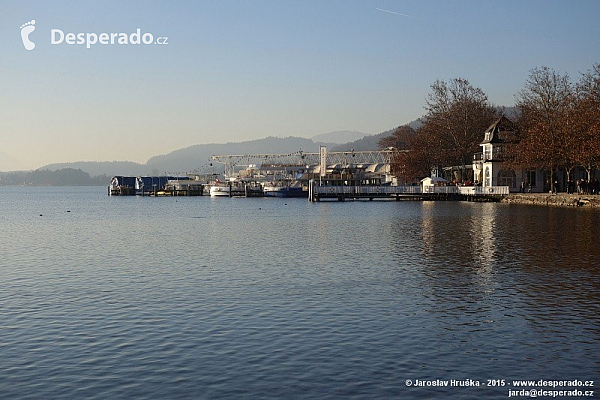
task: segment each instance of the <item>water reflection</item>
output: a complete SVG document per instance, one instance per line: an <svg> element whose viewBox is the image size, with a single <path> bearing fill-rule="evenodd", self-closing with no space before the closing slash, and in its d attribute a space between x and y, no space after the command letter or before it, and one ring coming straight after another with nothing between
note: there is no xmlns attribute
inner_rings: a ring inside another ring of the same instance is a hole
<svg viewBox="0 0 600 400"><path fill-rule="evenodd" d="M493 283L494 263L497 258L497 247L495 234L497 213L492 204L448 203L441 207L439 203L429 202L423 202L421 228L423 262L421 266L424 276L432 283L432 287L437 288L445 283L451 284L448 290L470 288L468 292L480 292L485 293L493 290Z"/></svg>
<svg viewBox="0 0 600 400"><path fill-rule="evenodd" d="M474 214L471 218L472 246L473 251L477 256L476 260L478 261L479 265L477 272L485 281L489 281L493 272L492 264L496 257L496 244L495 231L497 210L492 203L487 203L481 206L473 209Z"/></svg>
<svg viewBox="0 0 600 400"><path fill-rule="evenodd" d="M309 204L306 200L232 199L107 198L104 189L98 197L89 192L73 205L60 193L50 196L40 189L32 201L10 201L0 221L7 228L2 235L5 265L1 269L6 282L0 289L0 307L7 322L0 353L8 366L0 380L0 388L7 397L110 397L111 391L88 382L105 383L124 397L147 397L131 381L160 397L187 397L205 389L208 397L318 397L328 392L341 397L387 398L432 397L431 392L406 392L405 378L455 379L591 379L600 372L600 320L598 239L600 216L599 211L456 202L358 202ZM480 398L482 393L452 389L439 397ZM44 389L54 386L66 388L62 396ZM106 383L106 369L114 368L115 380ZM48 381L48 368L60 372ZM39 382L39 392L32 391L31 382Z"/></svg>
<svg viewBox="0 0 600 400"><path fill-rule="evenodd" d="M434 247L438 244L436 240L435 231L436 224L435 217L435 202L422 202L422 211L421 232L423 244L423 253L424 257L432 256ZM440 225L439 221L437 225Z"/></svg>
<svg viewBox="0 0 600 400"><path fill-rule="evenodd" d="M593 360L598 360L600 335L600 308L597 297L599 287L600 253L597 243L600 215L597 211L514 206L488 203L432 203L424 202L419 226L422 239L420 250L422 262L416 265L419 271L423 310L431 314L439 337L449 342L444 351L459 351L479 354L483 363L493 359L508 365L516 360L560 361L566 366L575 367L586 352L594 355ZM505 336L505 343L494 342L490 337ZM516 358L511 349L520 348L522 353ZM585 365L600 365L590 359Z"/></svg>

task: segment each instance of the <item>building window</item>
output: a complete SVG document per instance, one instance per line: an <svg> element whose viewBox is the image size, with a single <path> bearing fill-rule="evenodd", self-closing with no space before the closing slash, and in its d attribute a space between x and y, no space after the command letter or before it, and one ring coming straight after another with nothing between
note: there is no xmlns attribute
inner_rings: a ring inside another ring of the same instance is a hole
<svg viewBox="0 0 600 400"><path fill-rule="evenodd" d="M485 145L487 146L483 146L483 153L482 157L483 161L489 160L493 158L492 155L492 146L490 145Z"/></svg>
<svg viewBox="0 0 600 400"><path fill-rule="evenodd" d="M508 186L511 188L516 188L516 175L514 171L502 170L498 173L498 185L501 186Z"/></svg>

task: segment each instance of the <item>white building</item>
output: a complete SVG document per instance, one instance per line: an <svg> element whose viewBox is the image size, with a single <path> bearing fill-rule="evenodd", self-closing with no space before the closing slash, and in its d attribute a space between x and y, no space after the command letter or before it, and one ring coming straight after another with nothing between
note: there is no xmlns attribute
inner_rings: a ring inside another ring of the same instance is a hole
<svg viewBox="0 0 600 400"><path fill-rule="evenodd" d="M506 146L518 143L517 131L515 124L507 118L502 116L484 132L484 139L480 144L482 152L474 155L473 167L474 179L484 187L497 186L508 186L511 192L517 192L522 191L529 192L541 192L545 190L544 179L545 175L542 170L537 169L531 170L524 170L517 173L513 170L503 167L505 151Z"/></svg>
<svg viewBox="0 0 600 400"><path fill-rule="evenodd" d="M568 178L564 168L558 168L553 175L549 170L538 169L520 170L514 171L506 167L505 150L507 146L516 145L519 140L517 129L515 124L507 118L502 116L484 132L484 139L480 144L482 151L474 155L473 166L473 172L474 180L483 187L498 186L508 186L511 192L531 192L536 193L549 192L551 187L551 176L555 179L557 190L564 192L567 188ZM583 167L576 167L571 172L570 176L571 182L576 182L580 180L595 180L600 179L600 170L595 170L590 177ZM572 183L572 187L576 184Z"/></svg>

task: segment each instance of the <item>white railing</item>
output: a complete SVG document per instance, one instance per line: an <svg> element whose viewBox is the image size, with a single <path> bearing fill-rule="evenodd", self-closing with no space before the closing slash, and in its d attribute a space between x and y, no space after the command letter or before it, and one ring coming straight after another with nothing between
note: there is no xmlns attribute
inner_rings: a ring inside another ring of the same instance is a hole
<svg viewBox="0 0 600 400"><path fill-rule="evenodd" d="M509 186L490 186L486 187L476 186L427 186L423 188L420 186L315 186L313 188L313 194L336 195L370 195L368 194L379 195L412 194L453 194L482 196L501 195L509 195Z"/></svg>
<svg viewBox="0 0 600 400"><path fill-rule="evenodd" d="M487 151L476 153L475 153L473 158L475 162L484 162L490 160L492 160L501 159L503 155L503 152L501 148L495 148L491 151Z"/></svg>
<svg viewBox="0 0 600 400"><path fill-rule="evenodd" d="M457 194L459 189L455 186L425 186L423 189L422 193L441 194Z"/></svg>
<svg viewBox="0 0 600 400"><path fill-rule="evenodd" d="M509 186L488 186L484 187L480 186L462 186L457 188L459 189L458 193L462 195L475 195L480 196L487 195L485 196L498 195L509 195Z"/></svg>
<svg viewBox="0 0 600 400"><path fill-rule="evenodd" d="M334 195L341 194L349 195L353 194L360 195L367 195L371 194L376 195L411 194L421 194L422 192L420 186L314 186L314 194L330 194Z"/></svg>

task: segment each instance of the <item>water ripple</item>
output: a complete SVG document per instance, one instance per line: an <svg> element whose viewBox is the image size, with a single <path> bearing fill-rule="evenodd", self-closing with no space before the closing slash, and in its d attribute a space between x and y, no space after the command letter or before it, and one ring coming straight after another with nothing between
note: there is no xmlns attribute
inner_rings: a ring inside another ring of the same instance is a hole
<svg viewBox="0 0 600 400"><path fill-rule="evenodd" d="M20 188L3 192L2 253L0 296L0 393L6 398L282 398L338 398L507 397L504 390L407 390L405 379L587 379L599 374L598 263L598 213L475 203L309 203L303 200L246 199L181 198L173 199L109 198L93 189L51 189Z"/></svg>

